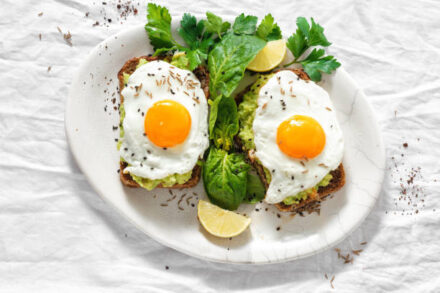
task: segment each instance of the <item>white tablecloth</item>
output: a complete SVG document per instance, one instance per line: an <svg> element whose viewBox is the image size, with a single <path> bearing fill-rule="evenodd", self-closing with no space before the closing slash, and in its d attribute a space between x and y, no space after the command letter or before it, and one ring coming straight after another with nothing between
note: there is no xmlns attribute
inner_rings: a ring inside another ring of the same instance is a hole
<svg viewBox="0 0 440 293"><path fill-rule="evenodd" d="M338 246L344 256L349 252L354 262L346 264L333 249L295 262L262 266L229 265L206 262L182 254L157 243L139 231L100 199L78 169L69 151L64 132L64 110L69 87L76 70L88 52L103 39L132 25L145 22L145 1L131 3L139 10L136 16L130 9L125 19L117 12L117 1L89 1L67 0L45 1L8 1L2 1L0 16L0 292L179 292L250 291L263 292L310 291L371 292L388 291L439 292L440 288L440 175L440 2L431 0L403 1L308 1L210 1L205 2L182 0L159 1L177 18L186 10L200 17L207 9L219 15L236 15L242 12L261 16L271 11L286 35L291 32L297 16L313 17L325 27L328 38L333 44L330 50L365 91L377 114L386 147L387 170L380 198L373 212L356 231ZM64 33L71 32L73 47L66 43L57 27ZM364 249L359 255L353 254L355 249ZM334 275L333 290L329 282ZM127 1L121 1L125 10Z"/></svg>

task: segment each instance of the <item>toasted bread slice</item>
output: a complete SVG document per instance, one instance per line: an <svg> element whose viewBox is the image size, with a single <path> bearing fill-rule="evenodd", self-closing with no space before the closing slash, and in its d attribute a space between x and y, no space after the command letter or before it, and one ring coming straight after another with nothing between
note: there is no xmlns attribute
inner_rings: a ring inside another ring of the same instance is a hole
<svg viewBox="0 0 440 293"><path fill-rule="evenodd" d="M131 74L135 71L140 59L145 59L148 61L154 61L162 58L159 57L144 56L136 57L129 60L125 63L118 73L119 87L121 93L124 86L124 82L123 73ZM192 176L188 181L183 184L176 184L170 187L165 187L160 184L155 188L168 188L177 189L194 187L199 182L201 175L201 168L199 165L195 165L194 169L192 171ZM209 96L209 73L205 67L200 66L194 70L194 73L200 81L202 89L204 92L207 99ZM120 161L120 178L122 183L128 187L136 188L141 186L136 182L135 182L130 174L124 174L123 170L127 167L127 163ZM120 101L122 105L124 98L120 93Z"/></svg>
<svg viewBox="0 0 440 293"><path fill-rule="evenodd" d="M317 192L309 196L307 199L303 200L297 204L287 205L281 202L274 205L282 212L291 212L301 214L305 211L309 213L316 212L319 214L320 210L320 202L326 199L328 195L342 188L345 184L345 172L342 163L337 168L329 173L334 177L326 187L320 187ZM256 159L255 154L255 150L245 150L248 159L257 172L257 173L267 190L269 185L262 165ZM300 78L307 81L310 80L309 76L301 69L281 69L274 72L282 70L289 70L296 74ZM249 87L237 96L236 101L240 103L244 94L249 90ZM238 138L237 144L242 145Z"/></svg>

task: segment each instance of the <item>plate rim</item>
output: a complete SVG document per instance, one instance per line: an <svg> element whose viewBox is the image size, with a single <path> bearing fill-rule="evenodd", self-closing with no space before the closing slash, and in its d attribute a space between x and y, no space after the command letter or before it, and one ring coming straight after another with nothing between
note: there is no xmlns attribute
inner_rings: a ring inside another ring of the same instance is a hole
<svg viewBox="0 0 440 293"><path fill-rule="evenodd" d="M88 182L96 193L109 205L133 225L151 239L165 246L195 258L210 261L217 263L234 264L247 264L260 265L282 263L305 258L322 252L338 244L344 240L364 223L365 219L370 215L378 200L383 183L385 174L385 166L386 162L385 149L381 130L373 107L363 90L349 74L342 67L338 68L338 74L343 74L345 79L351 83L358 91L357 95L361 95L365 103L373 118L374 122L370 124L377 136L378 142L377 150L381 159L378 163L380 174L376 189L371 191L376 195L373 203L369 206L367 211L360 220L349 229L338 239L320 248L301 255L295 255L281 259L271 260L253 260L241 261L231 260L227 258L215 258L194 252L170 243L148 231L143 227L137 223L127 214L102 193L98 187L89 176L85 166L81 163L80 156L73 142L73 135L74 129L69 124L71 120L69 108L74 98L73 97L74 86L80 78L80 73L89 63L92 58L102 46L111 40L117 38L121 35L143 28L144 24L131 26L108 37L96 45L93 49L89 51L76 71L75 71L65 104L64 121L64 127L69 148L77 166L84 175Z"/></svg>

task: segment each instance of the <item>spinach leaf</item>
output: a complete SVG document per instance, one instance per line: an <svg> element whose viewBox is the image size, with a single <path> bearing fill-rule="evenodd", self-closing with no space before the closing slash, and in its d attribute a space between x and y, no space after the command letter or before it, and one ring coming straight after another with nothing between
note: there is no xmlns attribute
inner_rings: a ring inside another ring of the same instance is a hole
<svg viewBox="0 0 440 293"><path fill-rule="evenodd" d="M209 121L210 137L214 142L215 146L218 148L222 148L228 152L233 144L233 140L234 136L238 133L239 127L237 108L236 104L234 99L230 97L226 97L222 96L214 101L211 107L211 116L214 112L215 117ZM215 125L210 125L213 123Z"/></svg>
<svg viewBox="0 0 440 293"><path fill-rule="evenodd" d="M243 12L242 14L237 17L236 17L235 21L233 25L233 30L235 34L244 34L251 35L255 33L257 21L258 21L258 17L250 15L246 16L245 16Z"/></svg>
<svg viewBox="0 0 440 293"><path fill-rule="evenodd" d="M282 38L282 34L280 29L278 25L274 23L274 19L272 15L271 14L267 14L262 20L260 24L257 29L256 34L259 37L267 41L277 40Z"/></svg>
<svg viewBox="0 0 440 293"><path fill-rule="evenodd" d="M266 190L263 184L258 176L254 174L249 172L247 176L247 183L246 196L243 202L247 203L252 204L256 203L264 199Z"/></svg>
<svg viewBox="0 0 440 293"><path fill-rule="evenodd" d="M211 95L214 100L221 95L229 97L242 79L247 66L264 46L265 46L266 42L258 37L246 35L237 36L232 33L227 33L220 42L215 45L208 55L208 69L210 73L210 91Z"/></svg>
<svg viewBox="0 0 440 293"><path fill-rule="evenodd" d="M203 176L204 187L211 202L221 207L230 210L236 210L246 195L247 176L250 166L245 162L242 154L235 153L229 154L223 150L211 147L206 161L204 165L202 174Z"/></svg>

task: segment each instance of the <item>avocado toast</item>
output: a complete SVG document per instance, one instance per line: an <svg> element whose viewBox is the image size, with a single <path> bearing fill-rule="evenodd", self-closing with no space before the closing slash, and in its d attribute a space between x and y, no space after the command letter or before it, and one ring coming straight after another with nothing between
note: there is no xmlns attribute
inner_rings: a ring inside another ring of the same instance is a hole
<svg viewBox="0 0 440 293"><path fill-rule="evenodd" d="M236 140L238 145L246 155L248 160L257 172L266 189L268 188L271 178L270 171L264 167L255 155L255 145L253 141L254 136L252 126L257 106L257 100L259 91L272 75L280 70L270 74L260 75L257 81L237 96L236 101L239 105L238 110L240 125L240 130ZM315 186L290 197L274 205L281 211L300 213L305 211L310 212L319 212L320 208L320 202L324 200L327 196L341 188L345 183L345 174L342 162L336 169L332 170ZM298 78L311 83L309 76L301 69L285 69L293 72Z"/></svg>
<svg viewBox="0 0 440 293"><path fill-rule="evenodd" d="M150 180L146 178L140 178L133 176L129 173L124 173L124 169L129 165L121 158L120 163L120 178L122 183L127 186L136 188L141 187L140 183L143 181L147 181L146 183L147 189L160 188L189 188L195 186L200 181L201 168L199 164L195 165L192 171L186 174L176 174L163 179ZM125 86L127 76L131 75L139 67L137 66L147 62L162 60L168 58L163 56L159 57L147 56L142 56L140 57L136 57L129 60L125 63L118 73L119 87L121 110L120 108L121 121L120 125L121 129L121 138L124 134L122 127L122 122L124 118L124 111L123 106L124 98L121 93ZM209 75L205 67L199 66L193 71L199 80L201 84L202 89L207 99L209 96Z"/></svg>

